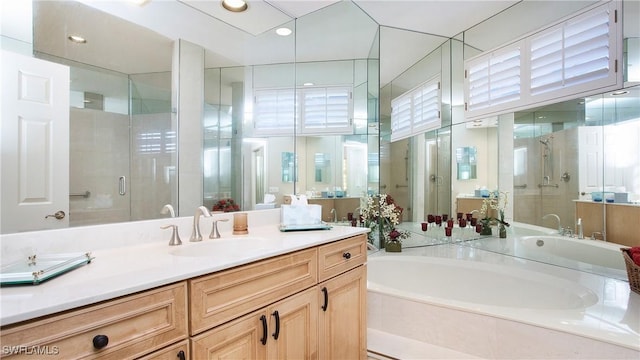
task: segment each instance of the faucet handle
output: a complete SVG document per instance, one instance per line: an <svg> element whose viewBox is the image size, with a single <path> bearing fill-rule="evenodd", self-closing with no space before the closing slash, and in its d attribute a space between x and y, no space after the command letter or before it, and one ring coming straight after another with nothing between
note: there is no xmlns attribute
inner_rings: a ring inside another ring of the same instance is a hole
<svg viewBox="0 0 640 360"><path fill-rule="evenodd" d="M172 229L172 233L170 243L169 241L169 246L174 246L181 245L182 243L178 231L178 226L173 224L171 225L162 226L159 228L163 229L167 229L171 228Z"/></svg>
<svg viewBox="0 0 640 360"><path fill-rule="evenodd" d="M212 224L212 230L209 236L210 239L216 239L221 237L217 227L217 223L221 221L223 222L227 222L229 221L228 217L227 219L224 219L214 220Z"/></svg>

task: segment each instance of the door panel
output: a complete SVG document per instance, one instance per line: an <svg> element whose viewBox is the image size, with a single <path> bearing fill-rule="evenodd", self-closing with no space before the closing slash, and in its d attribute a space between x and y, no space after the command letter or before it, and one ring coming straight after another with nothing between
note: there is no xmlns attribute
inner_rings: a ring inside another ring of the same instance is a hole
<svg viewBox="0 0 640 360"><path fill-rule="evenodd" d="M2 211L0 233L9 233L21 231L68 227L69 151L68 143L69 125L69 67L9 52L3 51L2 56L2 153ZM64 218L59 215L64 211Z"/></svg>

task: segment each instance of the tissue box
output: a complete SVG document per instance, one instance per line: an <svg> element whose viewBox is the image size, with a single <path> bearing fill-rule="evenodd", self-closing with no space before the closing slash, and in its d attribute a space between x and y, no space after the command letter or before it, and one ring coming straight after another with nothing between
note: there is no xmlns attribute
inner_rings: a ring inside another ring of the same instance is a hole
<svg viewBox="0 0 640 360"><path fill-rule="evenodd" d="M259 203L255 205L255 210L273 209L275 208L276 204L274 203Z"/></svg>
<svg viewBox="0 0 640 360"><path fill-rule="evenodd" d="M313 204L309 205L281 205L281 224L285 226L298 225L311 225L322 224L321 216L322 212L322 205Z"/></svg>

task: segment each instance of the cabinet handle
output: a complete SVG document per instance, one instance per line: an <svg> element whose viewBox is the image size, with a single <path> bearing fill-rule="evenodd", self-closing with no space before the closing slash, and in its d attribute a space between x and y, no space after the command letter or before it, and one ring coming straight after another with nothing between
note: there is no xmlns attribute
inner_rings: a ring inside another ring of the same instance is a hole
<svg viewBox="0 0 640 360"><path fill-rule="evenodd" d="M260 319L262 323L263 332L263 336L260 341L264 345L266 345L267 339L267 331L268 333L267 326L267 319L265 315L261 315Z"/></svg>
<svg viewBox="0 0 640 360"><path fill-rule="evenodd" d="M279 336L280 326L279 312L277 310L272 314L275 318L275 331L272 335L275 341L276 340L277 340Z"/></svg>
<svg viewBox="0 0 640 360"><path fill-rule="evenodd" d="M104 335L96 335L92 340L94 348L97 349L101 349L107 346L109 341L109 340L108 336Z"/></svg>
<svg viewBox="0 0 640 360"><path fill-rule="evenodd" d="M344 254L343 252L343 258L346 258L344 259L349 260L351 258L351 254L349 252L345 252Z"/></svg>
<svg viewBox="0 0 640 360"><path fill-rule="evenodd" d="M179 359L180 360L186 360L186 358L185 354L183 350L180 350L177 355L177 356Z"/></svg>
<svg viewBox="0 0 640 360"><path fill-rule="evenodd" d="M322 308L322 310L326 312L326 311L328 307L328 291L326 287L323 287L322 290L324 298L324 303L321 308Z"/></svg>
<svg viewBox="0 0 640 360"><path fill-rule="evenodd" d="M124 176L120 176L119 179L119 195L123 196L126 195L126 177Z"/></svg>

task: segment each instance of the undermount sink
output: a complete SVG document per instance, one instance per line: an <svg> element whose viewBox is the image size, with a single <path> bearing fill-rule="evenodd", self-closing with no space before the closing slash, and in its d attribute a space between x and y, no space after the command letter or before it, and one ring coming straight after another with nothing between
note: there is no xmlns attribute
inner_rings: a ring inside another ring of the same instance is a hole
<svg viewBox="0 0 640 360"><path fill-rule="evenodd" d="M223 239L205 239L200 242L183 242L183 245L171 247L169 253L176 256L195 257L218 257L238 255L244 254L250 252L262 251L274 246L275 242L266 238L258 237L239 237L241 236Z"/></svg>

